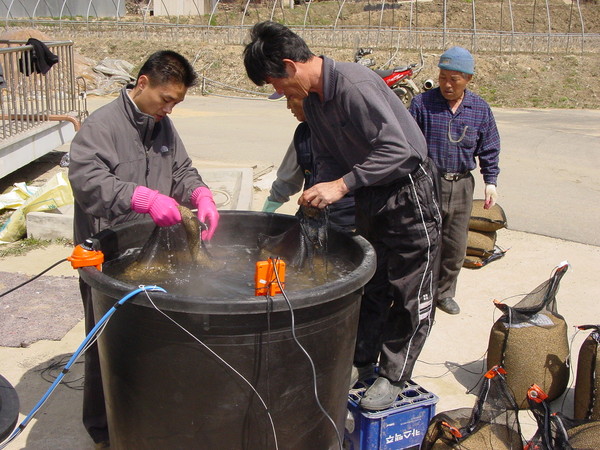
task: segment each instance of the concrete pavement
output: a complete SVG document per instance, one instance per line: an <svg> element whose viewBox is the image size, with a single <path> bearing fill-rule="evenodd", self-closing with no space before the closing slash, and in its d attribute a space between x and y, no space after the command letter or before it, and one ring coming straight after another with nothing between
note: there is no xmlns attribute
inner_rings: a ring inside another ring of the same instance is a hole
<svg viewBox="0 0 600 450"><path fill-rule="evenodd" d="M500 203L507 212L510 230L499 230L498 243L509 250L505 257L479 270L462 270L457 295L462 311L457 317L438 312L434 327L414 373L414 380L439 397L438 412L457 407L471 407L475 397L467 392L481 376L490 329L498 314L492 304L493 299L505 299L510 305L549 277L553 268L566 259L573 265L562 281L558 296L558 309L568 322L573 361L577 360L578 349L586 335L574 331L573 326L591 322L599 323L597 300L600 296L597 269L600 265L600 249L594 226L575 226L597 218L598 214L587 214L583 204L593 206L594 194L598 192L598 183L587 171L596 170L600 149L597 125L600 111L569 111L497 110L496 114L504 146L501 164ZM279 162L291 138L296 123L283 102L242 100L213 97L189 97L174 112L173 119L197 167L253 167L256 174ZM77 450L93 447L81 424L81 392L61 385L39 415L9 449L30 448L34 449L59 448ZM74 352L84 336L81 322L60 341L40 341L27 348L0 348L1 373L17 388L21 402L21 412L26 414L50 385L40 377L40 371L61 357ZM33 251L24 256L0 259L0 271L16 271L32 275L40 272L57 260L70 254L71 248L52 246L48 249ZM255 188L252 210L260 210L270 184L265 174L259 188ZM526 439L533 434L533 419L525 411L521 417ZM73 275L72 269L64 263L47 275ZM572 388L564 402L565 414L571 415ZM554 230L558 237L541 236L537 230ZM282 212L295 212L296 206L291 202L282 208ZM90 110L106 99L89 99ZM77 365L72 376L75 381L83 373ZM542 207L541 213L530 214L536 205ZM575 237L560 236L568 231L576 233ZM560 398L553 406L559 410L563 402ZM561 176L567 168L570 176Z"/></svg>
<svg viewBox="0 0 600 450"><path fill-rule="evenodd" d="M564 110L494 109L502 143L499 184L499 204L505 209L511 229L600 246L600 236L595 227L600 216L594 203L600 196L600 179L597 175L600 164L600 110ZM279 163L292 137L297 121L286 108L285 100L274 101L188 96L182 104L175 108L172 117L191 156L202 162L254 167L259 170ZM482 177L477 173L476 197L483 198ZM91 108L107 100L91 98L89 101Z"/></svg>
<svg viewBox="0 0 600 450"><path fill-rule="evenodd" d="M512 305L550 276L553 268L563 260L568 260L572 266L562 280L557 297L558 312L566 319L571 352L572 374L567 393L552 404L553 410L561 410L568 416L572 415L573 386L579 349L587 334L575 330L573 326L599 322L597 300L600 296L600 288L597 278L597 269L600 265L600 247L593 246L511 230L500 230L498 240L509 250L505 257L479 270L462 270L456 295L462 310L459 316L451 316L438 311L430 336L420 356L413 375L413 380L439 397L436 412L474 405L475 396L467 392L474 387L484 371L486 351L491 327L500 314L491 302L496 298ZM68 375L69 386L61 385L36 417L8 449L48 449L81 450L93 447L81 423L82 392L76 388L82 384L82 367L77 363ZM62 359L64 364L85 337L82 321L58 341L39 341L26 348L0 347L1 374L17 388L21 404L20 422L51 385L44 380L42 372ZM57 260L70 254L72 249L54 245L47 249L33 251L26 255L0 260L0 271L16 271L32 275L37 274ZM527 411L522 411L520 417L524 438L530 438L535 430L534 421ZM73 270L65 263L47 273L51 276L73 276Z"/></svg>
<svg viewBox="0 0 600 450"><path fill-rule="evenodd" d="M600 180L598 176L600 164L600 110L544 110L522 109L494 109L502 141L499 185L500 203L505 210L511 229L535 233L600 246L600 234L595 230L600 215L595 204L600 197Z"/></svg>

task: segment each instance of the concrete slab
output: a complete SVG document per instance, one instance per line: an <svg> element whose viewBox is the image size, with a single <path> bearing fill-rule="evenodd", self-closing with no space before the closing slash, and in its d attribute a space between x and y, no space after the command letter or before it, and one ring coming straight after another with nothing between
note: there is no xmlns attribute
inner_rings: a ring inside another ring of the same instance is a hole
<svg viewBox="0 0 600 450"><path fill-rule="evenodd" d="M0 144L0 178L5 176L48 153L69 141L74 137L75 133L73 124L67 121L57 122L43 123L27 132L19 135Z"/></svg>
<svg viewBox="0 0 600 450"><path fill-rule="evenodd" d="M253 170L250 168L198 168L204 181L210 188L213 194L216 205L219 210L251 210L252 206L253 176Z"/></svg>
<svg viewBox="0 0 600 450"><path fill-rule="evenodd" d="M72 239L73 235L73 215L74 205L66 205L55 210L43 212L31 212L26 215L27 238L31 238L51 240L59 238Z"/></svg>

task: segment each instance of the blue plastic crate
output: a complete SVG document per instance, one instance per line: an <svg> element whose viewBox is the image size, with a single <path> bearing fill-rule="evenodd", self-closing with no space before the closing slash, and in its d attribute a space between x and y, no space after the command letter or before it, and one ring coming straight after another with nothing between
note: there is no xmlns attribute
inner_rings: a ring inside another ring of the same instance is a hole
<svg viewBox="0 0 600 450"><path fill-rule="evenodd" d="M350 391L348 404L349 414L346 430L345 448L349 450L384 450L415 449L419 448L425 435L430 420L435 414L435 406L438 401L438 397L410 380L392 407L383 411L371 412L360 409L359 402L366 389L374 380L373 379L366 382L360 382Z"/></svg>

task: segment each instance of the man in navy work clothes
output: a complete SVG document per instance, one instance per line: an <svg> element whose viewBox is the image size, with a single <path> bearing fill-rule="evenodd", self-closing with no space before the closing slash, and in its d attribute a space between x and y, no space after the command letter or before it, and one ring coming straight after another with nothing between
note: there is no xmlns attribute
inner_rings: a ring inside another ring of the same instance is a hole
<svg viewBox="0 0 600 450"><path fill-rule="evenodd" d="M356 229L374 246L377 256L377 270L366 286L362 300L352 375L356 378L379 360L379 376L361 399L361 408L372 410L383 410L391 406L411 374L429 331L432 321L433 302L436 293L441 219L438 203L439 176L434 164L428 159L426 142L418 126L400 100L375 72L356 63L336 62L324 56L316 57L300 37L284 26L273 22L263 22L255 25L251 32L251 41L244 50L244 61L248 77L258 85L271 84L277 92L285 94L289 99L302 98L306 119L311 129L316 170L319 174L332 167L343 168L343 175L331 181L318 183L303 192L299 204L323 208L337 202L350 192L355 193Z"/></svg>
<svg viewBox="0 0 600 450"><path fill-rule="evenodd" d="M496 186L499 168L500 139L493 114L488 104L481 98L466 88L474 73L474 59L468 50L460 47L453 47L441 55L439 63L439 87L423 93L413 99L409 109L426 137L430 157L435 163L441 175L443 231L437 307L450 314L458 314L460 309L454 298L456 290L457 280L466 254L468 226L471 214L475 180L470 172L476 168L477 157L485 185L485 209L495 205L497 198Z"/></svg>
<svg viewBox="0 0 600 450"><path fill-rule="evenodd" d="M274 212L302 189L307 189L313 186L317 181L329 181L338 178L345 173L339 170L326 174L317 174L314 165L310 128L306 122L301 98L287 99L287 106L295 117L301 122L296 129L293 139L277 171L277 178L273 183L268 197L265 202L262 211L267 212ZM330 227L337 231L352 233L355 228L354 198L351 192L342 199L329 207L328 218ZM279 98L279 94L273 94L270 98Z"/></svg>

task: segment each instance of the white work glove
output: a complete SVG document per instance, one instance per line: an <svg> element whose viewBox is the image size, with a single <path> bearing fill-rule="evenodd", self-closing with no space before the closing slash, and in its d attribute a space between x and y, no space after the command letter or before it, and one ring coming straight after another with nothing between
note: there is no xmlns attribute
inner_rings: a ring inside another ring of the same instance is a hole
<svg viewBox="0 0 600 450"><path fill-rule="evenodd" d="M485 200L484 209L488 209L494 206L496 203L498 196L496 186L492 184L486 184L485 187Z"/></svg>

